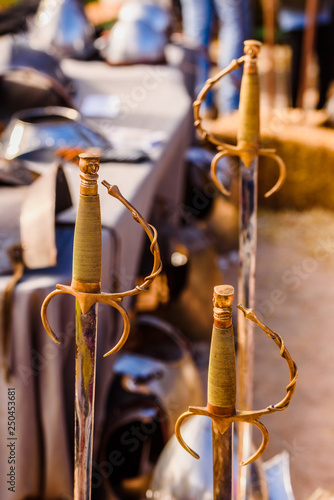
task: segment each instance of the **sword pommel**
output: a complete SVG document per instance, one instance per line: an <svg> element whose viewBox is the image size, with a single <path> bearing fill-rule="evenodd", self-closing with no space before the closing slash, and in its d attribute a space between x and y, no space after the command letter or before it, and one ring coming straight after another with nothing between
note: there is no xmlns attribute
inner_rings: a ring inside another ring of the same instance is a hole
<svg viewBox="0 0 334 500"><path fill-rule="evenodd" d="M232 305L234 297L234 288L229 285L220 285L215 287L214 288L213 305L214 321L214 325L221 328L227 328L231 326L232 322Z"/></svg>
<svg viewBox="0 0 334 500"><path fill-rule="evenodd" d="M81 178L80 190L80 194L85 195L98 195L98 188L97 183L98 177L97 172L99 171L100 163L99 164L100 156L98 153L86 152L79 155L79 167L81 171L80 180Z"/></svg>
<svg viewBox="0 0 334 500"><path fill-rule="evenodd" d="M257 58L261 48L262 44L260 41L251 39L249 40L244 41L244 54L249 57L245 60Z"/></svg>
<svg viewBox="0 0 334 500"><path fill-rule="evenodd" d="M82 173L92 175L97 173L99 169L100 165L100 155L101 154L93 152L88 151L81 153L79 156L79 166Z"/></svg>

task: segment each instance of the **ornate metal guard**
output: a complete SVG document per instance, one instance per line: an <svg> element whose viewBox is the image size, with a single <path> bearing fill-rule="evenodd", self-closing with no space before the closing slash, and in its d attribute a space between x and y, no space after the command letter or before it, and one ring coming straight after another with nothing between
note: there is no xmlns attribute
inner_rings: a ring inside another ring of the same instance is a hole
<svg viewBox="0 0 334 500"><path fill-rule="evenodd" d="M213 430L217 429L222 436L226 433L233 422L243 422L252 424L259 428L262 434L262 443L256 452L241 464L247 465L259 458L268 445L269 437L267 429L260 420L262 416L287 409L295 390L297 375L297 367L285 346L282 337L260 321L252 309L246 309L241 304L237 306L243 313L247 319L259 326L276 344L280 350L280 355L287 361L290 377L290 381L286 388L286 396L279 402L260 410L236 410L236 364L234 348L234 340L232 322L232 304L234 296L234 288L229 285L221 285L214 288L213 309L214 323L213 327L208 375L208 401L206 407L189 407L188 411L182 414L176 423L175 434L181 445L195 458L199 459L199 455L186 444L181 434L181 427L184 420L194 415L200 415L210 417L213 423ZM214 478L215 500L231 499L231 489L229 483L231 476L231 470L228 474L228 467L222 468L229 478L222 477L222 470L214 470ZM214 449L218 439L213 435L213 453L219 456L219 451ZM232 455L229 460L225 459L232 471ZM224 445L224 453L231 447ZM218 442L218 447L223 444ZM232 439L227 435L228 440Z"/></svg>
<svg viewBox="0 0 334 500"><path fill-rule="evenodd" d="M217 178L217 165L220 159L226 156L238 156L247 168L251 167L253 161L259 156L265 156L271 158L278 163L279 169L279 177L276 183L264 196L269 197L281 187L286 177L286 168L284 163L281 158L277 155L275 149L264 149L260 148L259 137L260 131L259 100L260 92L257 59L261 46L260 42L253 40L244 41L245 47L245 55L236 60L233 60L230 65L217 74L215 77L208 79L193 105L194 111L194 125L203 139L210 142L217 147L218 152L213 159L211 165L211 174L215 183L222 193L229 197L230 193ZM207 94L214 85L222 78L229 73L243 65L244 63L244 71L241 86L239 113L239 127L236 147L219 140L212 134L205 130L202 126L202 119L200 115L200 106L205 100Z"/></svg>

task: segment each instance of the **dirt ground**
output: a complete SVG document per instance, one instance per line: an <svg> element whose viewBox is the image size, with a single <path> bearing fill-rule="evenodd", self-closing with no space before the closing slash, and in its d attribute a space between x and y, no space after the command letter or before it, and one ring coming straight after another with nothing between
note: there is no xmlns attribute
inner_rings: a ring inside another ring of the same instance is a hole
<svg viewBox="0 0 334 500"><path fill-rule="evenodd" d="M334 212L318 209L305 212L260 212L258 220L258 243L256 293L256 309L261 319L284 338L287 347L298 366L299 376L295 394L289 407L286 411L265 417L264 422L269 431L270 441L264 456L265 461L285 449L290 453L291 480L296 500L307 500L319 487L334 493L334 470L332 460L334 453L334 421L333 417L334 403L334 348L333 333L334 297ZM289 381L287 366L275 345L260 329L256 329L254 397L254 408L262 408L279 401L285 394L285 387ZM228 267L225 262L224 276L227 282L236 280L237 266L231 263Z"/></svg>

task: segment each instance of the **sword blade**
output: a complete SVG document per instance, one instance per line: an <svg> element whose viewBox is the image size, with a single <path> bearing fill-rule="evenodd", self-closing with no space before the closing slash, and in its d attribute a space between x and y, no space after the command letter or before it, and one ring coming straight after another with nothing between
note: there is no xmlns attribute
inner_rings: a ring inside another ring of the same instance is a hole
<svg viewBox="0 0 334 500"><path fill-rule="evenodd" d="M95 387L96 347L97 321L97 305L93 305L86 314L82 314L78 301L76 301L76 358L75 381L75 452L74 475L74 500L91 500L92 461L94 421Z"/></svg>
<svg viewBox="0 0 334 500"><path fill-rule="evenodd" d="M232 490L233 452L233 424L222 434L213 419L212 421L212 442L213 464L213 496L214 500L231 500L232 496Z"/></svg>
<svg viewBox="0 0 334 500"><path fill-rule="evenodd" d="M257 156L247 168L241 159L240 164L240 216L239 252L238 303L245 304L245 308L253 308L255 301L255 280L257 237L257 195L258 157ZM239 309L238 314L238 345L237 358L238 388L237 395L238 407L249 412L252 408L253 392L254 354L254 324L246 319L243 313ZM238 425L238 459L239 463L251 454L251 426L241 422ZM247 467L239 467L238 494L238 500L244 500L246 497Z"/></svg>

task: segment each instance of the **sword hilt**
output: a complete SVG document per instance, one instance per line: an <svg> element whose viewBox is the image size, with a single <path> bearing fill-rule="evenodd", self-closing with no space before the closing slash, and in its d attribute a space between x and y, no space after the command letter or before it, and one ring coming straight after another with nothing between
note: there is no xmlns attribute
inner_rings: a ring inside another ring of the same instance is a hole
<svg viewBox="0 0 334 500"><path fill-rule="evenodd" d="M232 312L231 307L233 299L233 287L226 285L214 288L214 322L210 353L208 380L208 401L206 407L189 407L187 412L183 413L176 422L175 433L179 442L193 457L198 459L199 455L186 444L181 434L181 427L184 420L194 415L200 415L210 417L215 423L222 435L233 422L244 422L252 424L259 428L262 434L262 443L256 452L240 465L245 465L254 461L262 455L269 442L269 435L267 429L260 420L261 416L283 410L287 408L294 393L298 373L296 365L285 346L283 339L260 321L252 309L246 309L238 304L238 308L242 310L247 318L257 324L279 347L281 356L286 360L289 368L290 382L286 388L286 396L278 403L261 410L249 411L235 410L236 395L235 384L235 360L233 330L231 322Z"/></svg>
<svg viewBox="0 0 334 500"><path fill-rule="evenodd" d="M81 183L77 217L75 229L73 252L73 266L72 281L70 286L60 284L56 285L56 289L47 296L42 305L41 316L44 327L51 338L59 345L60 341L50 326L47 315L47 309L52 298L61 294L67 294L75 296L80 306L82 313L86 314L93 305L99 303L104 303L117 309L123 317L124 325L122 334L117 344L103 356L107 356L121 349L128 337L130 329L130 320L127 312L121 304L124 297L132 296L146 291L156 277L161 271L162 267L156 229L145 220L140 214L122 195L117 186L111 186L106 180L101 183L108 189L108 193L117 199L132 213L133 217L144 229L151 243L150 250L154 258L153 267L150 275L145 278L143 283L130 290L112 293L101 292L101 270L102 246L100 204L97 184L99 164L99 154L83 153L80 157Z"/></svg>
<svg viewBox="0 0 334 500"><path fill-rule="evenodd" d="M275 160L279 167L279 177L276 183L264 196L268 197L279 189L282 185L286 176L286 168L282 159L276 155L274 149L260 149L260 82L258 68L257 57L260 51L261 43L255 40L246 40L244 44L245 55L236 60L234 60L224 69L218 73L215 77L208 79L196 99L193 105L194 109L194 124L203 139L210 142L216 146L219 151L212 161L211 166L211 174L215 184L224 195L228 196L231 194L217 178L217 165L219 160L225 156L236 156L240 157L246 167L250 167L254 159L258 156L265 156ZM238 121L237 145L235 146L222 142L214 135L205 130L202 126L202 119L200 115L200 106L204 101L209 90L223 77L234 70L239 68L244 63L243 75L241 82Z"/></svg>

